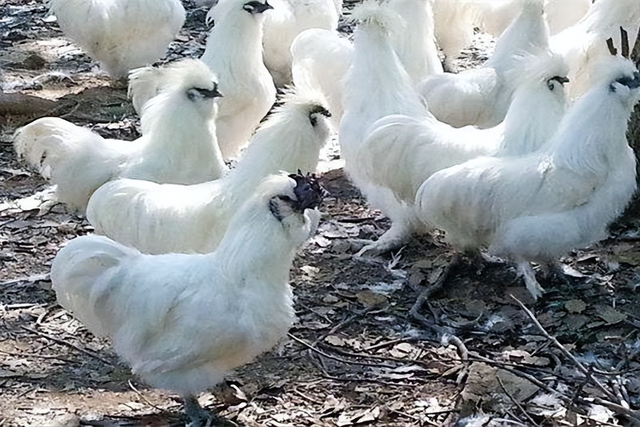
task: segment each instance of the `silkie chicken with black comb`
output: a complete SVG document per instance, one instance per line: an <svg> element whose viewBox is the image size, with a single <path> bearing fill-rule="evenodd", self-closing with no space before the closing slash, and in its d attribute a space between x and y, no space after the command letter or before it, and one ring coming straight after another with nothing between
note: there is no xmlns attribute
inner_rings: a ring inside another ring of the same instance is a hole
<svg viewBox="0 0 640 427"><path fill-rule="evenodd" d="M219 178L227 169L222 159L216 138L215 121L219 92L216 78L202 62L190 58L165 66L165 74L172 77L169 84L144 107L141 123L143 136L134 141L106 139L84 127L77 126L60 118L50 117L41 118L19 129L14 138L14 148L19 156L25 158L30 165L37 167L42 175L56 185L55 198L83 214L93 192L104 183L120 177L125 177L180 184L192 184Z"/></svg>
<svg viewBox="0 0 640 427"><path fill-rule="evenodd" d="M291 93L283 98L284 104L276 109L255 133L251 143L235 168L229 171L223 178L195 185L182 185L160 184L143 180L127 179L114 180L104 185L95 192L88 205L87 217L97 233L104 234L118 242L132 246L145 253L194 252L207 253L215 249L225 233L233 216L263 178L280 170L314 172L318 162L320 149L328 142L331 134L328 119L329 113L316 96L306 93Z"/></svg>
<svg viewBox="0 0 640 427"><path fill-rule="evenodd" d="M132 372L153 386L178 392L185 400L185 413L192 419L191 427L210 425L217 417L204 410L197 401L197 394L222 381L226 373L253 360L258 355L270 349L283 339L295 320L289 277L289 271L297 248L315 232L319 218L317 208L325 193L313 176L293 175L271 175L264 180L235 216L217 250L208 254L181 254L147 255L102 236L90 235L74 239L58 253L52 264L51 278L59 303L97 335L109 337L117 354L132 366Z"/></svg>
<svg viewBox="0 0 640 427"><path fill-rule="evenodd" d="M488 249L490 254L515 262L528 290L535 299L545 291L538 282L530 262L536 262L557 271L557 259L571 249L588 245L607 237L607 227L626 207L636 189L636 160L626 138L627 123L640 94L640 74L631 60L618 56L609 56L600 63L591 88L570 107L552 138L536 152L518 157L482 157L435 173L422 184L416 196L419 217L428 224L444 231L446 240L459 251L472 252Z"/></svg>

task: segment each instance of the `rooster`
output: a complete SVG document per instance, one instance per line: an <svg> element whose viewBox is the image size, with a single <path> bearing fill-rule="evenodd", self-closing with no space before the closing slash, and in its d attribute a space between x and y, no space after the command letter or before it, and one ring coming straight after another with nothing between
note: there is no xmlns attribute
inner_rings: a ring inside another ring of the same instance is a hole
<svg viewBox="0 0 640 427"><path fill-rule="evenodd" d="M218 419L198 405L197 394L222 381L226 373L253 360L258 355L270 349L285 337L295 318L288 276L296 249L315 231L319 218L316 208L322 200L323 191L313 177L279 175L266 178L245 202L232 221L217 250L207 254L181 254L147 255L102 236L93 235L76 238L59 251L52 264L51 280L59 302L96 335L110 337L117 354L132 366L132 371L153 386L178 392L185 400L185 412L196 426L210 425Z"/></svg>
<svg viewBox="0 0 640 427"><path fill-rule="evenodd" d="M445 231L445 237L458 251L475 252L487 247L490 254L513 260L531 295L537 299L544 290L537 281L529 261L551 264L570 249L588 245L606 237L608 224L620 214L632 196L636 186L635 157L627 142L625 134L631 112L640 95L640 75L632 62L618 56L606 58L598 69L598 76L592 88L576 101L567 112L553 137L536 152L520 157L482 157L435 173L421 185L416 197L420 218L430 225Z"/></svg>
<svg viewBox="0 0 640 427"><path fill-rule="evenodd" d="M50 11L56 16L58 24L66 35L73 40L95 60L100 62L110 76L114 78L124 78L131 69L152 63L164 56L167 46L175 37L185 21L185 10L179 0L48 0Z"/></svg>
<svg viewBox="0 0 640 427"><path fill-rule="evenodd" d="M344 115L340 124L339 137L341 154L345 161L345 170L350 178L367 199L368 203L393 220L394 227L384 235L386 240L379 240L373 244L365 246L364 251L375 250L381 252L388 250L387 243L395 244L397 240L412 233L405 228L421 227L421 224L413 219L411 211L387 188L373 183L362 160L364 155L363 137L371 125L380 118L394 114L403 114L412 117L426 117L428 112L420 97L414 89L411 79L391 45L390 36L393 32L404 27L404 21L385 3L379 4L375 1L367 1L353 10L352 17L359 22L354 32L354 48L352 64L345 77L343 99Z"/></svg>
<svg viewBox="0 0 640 427"><path fill-rule="evenodd" d="M290 48L293 41L302 31L313 28L332 30L336 29L340 14L336 9L336 5L333 0L272 0L274 10L266 14L263 39L264 57L264 63L269 70L277 87L282 87L292 83L292 59Z"/></svg>
<svg viewBox="0 0 640 427"><path fill-rule="evenodd" d="M293 79L296 86L309 87L323 92L332 112L333 122L339 126L344 110L342 103L344 84L343 80L353 60L353 46L336 32L321 30L308 30L298 35L291 48L293 59ZM442 69L434 42L432 13L430 0L386 0L382 6L396 12L393 17L394 24L387 28L392 48L413 82L417 81L428 75L441 73Z"/></svg>
<svg viewBox="0 0 640 427"><path fill-rule="evenodd" d="M143 136L135 141L105 139L95 133L59 118L49 117L39 119L19 129L14 136L14 146L18 155L25 158L29 164L39 168L41 174L56 185L56 199L83 214L92 193L105 182L120 177L125 177L180 184L191 184L219 178L226 170L215 137L215 118L217 107L215 100L220 96L215 78L204 64L197 60L187 59L167 66L165 70L171 83L157 96L145 105L141 123Z"/></svg>
<svg viewBox="0 0 640 427"><path fill-rule="evenodd" d="M306 93L285 95L285 103L274 111L253 136L253 140L236 166L224 178L196 185L162 185L147 181L123 179L107 183L96 191L89 202L87 218L97 231L121 243L135 247L143 252L155 254L173 252L210 252L216 248L240 206L253 192L256 186L265 176L283 170L293 170L314 171L317 166L320 148L328 142L330 130L327 120L328 112L316 97Z"/></svg>
<svg viewBox="0 0 640 427"><path fill-rule="evenodd" d="M480 68L465 71L458 74L445 73L429 77L418 84L417 89L426 99L430 110L437 119L456 127L475 125L482 128L494 127L504 119L516 84L507 78L506 72L517 62L519 56L525 53L535 54L549 49L549 34L548 27L544 19L543 0L524 0L521 14L503 33L496 44L492 57Z"/></svg>
<svg viewBox="0 0 640 427"><path fill-rule="evenodd" d="M207 19L215 21L215 25L208 37L205 51L201 59L218 77L221 91L225 96L219 102L219 110L216 122L218 142L224 158L234 158L247 143L255 129L274 103L276 98L276 90L271 75L263 63L262 50L263 25L265 17L263 13L273 8L266 0L221 0L208 12Z"/></svg>

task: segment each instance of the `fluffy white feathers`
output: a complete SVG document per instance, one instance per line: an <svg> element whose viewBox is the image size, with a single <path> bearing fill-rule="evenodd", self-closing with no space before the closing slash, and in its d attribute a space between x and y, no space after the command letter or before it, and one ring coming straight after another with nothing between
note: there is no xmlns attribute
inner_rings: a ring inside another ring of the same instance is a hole
<svg viewBox="0 0 640 427"><path fill-rule="evenodd" d="M91 194L105 182L120 177L128 177L155 181L187 184L202 182L220 177L226 169L216 142L214 121L217 107L214 99L219 96L215 79L207 67L199 61L189 59L167 66L165 70L171 83L158 95L145 105L142 120L142 137L135 141L107 140L85 128L79 127L62 119L49 117L36 120L16 132L14 146L19 156L26 158L28 163L39 168L42 174L56 185L56 196L58 200L82 212L85 208Z"/></svg>
<svg viewBox="0 0 640 427"><path fill-rule="evenodd" d="M87 217L98 233L102 233L119 242L136 247L146 253L191 252L208 252L216 248L237 210L253 192L256 186L266 175L283 170L314 171L317 165L319 150L328 141L330 132L326 118L328 112L316 98L308 95L290 95L283 106L278 108L256 132L252 142L234 169L221 179L197 185L162 185L145 181L125 179L111 182L103 186L92 196L88 208Z"/></svg>
<svg viewBox="0 0 640 427"><path fill-rule="evenodd" d="M542 0L528 0L523 3L522 12L503 33L496 44L492 57L480 68L464 71L458 74L445 73L427 78L418 85L418 91L426 98L430 110L437 119L456 127L474 125L484 128L493 127L503 120L517 84L504 73L512 68L522 54L536 54L549 48L549 40L548 27L544 18Z"/></svg>
<svg viewBox="0 0 640 427"><path fill-rule="evenodd" d="M321 195L313 185L281 175L270 177L261 183L235 216L217 251L208 255L186 254L146 255L101 236L86 236L75 239L59 252L52 264L52 284L60 303L97 335L110 337L117 354L132 366L132 371L154 386L175 391L187 398L223 380L225 373L248 362L261 353L271 348L284 337L295 319L291 290L288 284L289 271L295 251L315 230L320 215L313 208L318 205Z"/></svg>
<svg viewBox="0 0 640 427"><path fill-rule="evenodd" d="M219 102L219 110L216 122L218 142L224 158L236 157L240 151L248 142L253 132L276 100L276 90L271 75L263 63L262 52L262 44L264 13L272 9L266 0L255 1L237 0L221 0L209 12L207 18L214 21L215 25L208 37L205 51L201 59L218 76L220 89L224 96Z"/></svg>
<svg viewBox="0 0 640 427"><path fill-rule="evenodd" d="M50 11L56 16L59 25L65 34L72 39L95 60L100 62L111 77L117 78L126 77L129 70L155 62L163 56L167 47L183 25L185 18L185 10L179 0L49 0Z"/></svg>
<svg viewBox="0 0 640 427"><path fill-rule="evenodd" d="M290 49L292 43L298 34L305 30L315 28L329 30L336 30L340 13L336 10L336 6L333 0L271 0L274 9L265 15L263 42L264 54L264 62L273 77L276 86L281 87L292 83L292 55Z"/></svg>
<svg viewBox="0 0 640 427"><path fill-rule="evenodd" d="M538 151L526 156L514 158L480 158L433 174L420 188L415 201L421 208L420 216L428 223L445 231L447 240L459 250L474 250L489 248L491 253L515 261L528 289L535 298L543 292L528 261L549 263L570 249L597 241L606 235L606 226L622 211L635 190L635 157L627 142L625 134L629 117L640 92L640 75L630 61L617 57L609 57L602 69L606 71L601 80L569 109L552 139Z"/></svg>

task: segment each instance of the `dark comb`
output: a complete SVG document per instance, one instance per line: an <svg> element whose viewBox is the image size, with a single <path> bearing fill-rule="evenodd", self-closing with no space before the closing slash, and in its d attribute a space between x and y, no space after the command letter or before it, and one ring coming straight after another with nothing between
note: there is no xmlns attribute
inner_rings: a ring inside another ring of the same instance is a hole
<svg viewBox="0 0 640 427"><path fill-rule="evenodd" d="M319 206L323 199L328 193L319 183L315 174L308 173L307 175L303 175L300 170L295 174L291 174L288 176L296 181L296 186L294 189L294 194L295 194L299 204L299 208L302 210Z"/></svg>

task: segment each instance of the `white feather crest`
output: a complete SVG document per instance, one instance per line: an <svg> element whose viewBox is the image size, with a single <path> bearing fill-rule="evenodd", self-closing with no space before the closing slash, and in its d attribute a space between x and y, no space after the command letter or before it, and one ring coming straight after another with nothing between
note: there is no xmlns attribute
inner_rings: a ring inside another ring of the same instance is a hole
<svg viewBox="0 0 640 427"><path fill-rule="evenodd" d="M379 26L387 31L400 31L407 25L399 14L393 10L386 4L380 4L375 0L365 0L363 3L357 6L352 10L351 21L356 22L374 24Z"/></svg>
<svg viewBox="0 0 640 427"><path fill-rule="evenodd" d="M507 78L516 83L515 87L528 82L542 82L554 77L566 77L569 72L569 67L562 55L545 50L537 54L522 52L515 55L514 58L516 61L513 68L506 71Z"/></svg>

